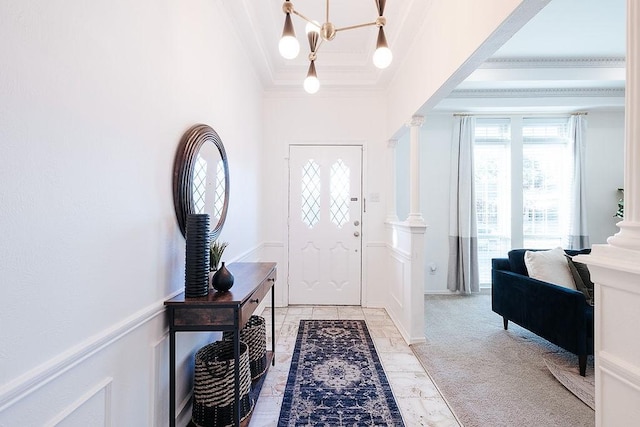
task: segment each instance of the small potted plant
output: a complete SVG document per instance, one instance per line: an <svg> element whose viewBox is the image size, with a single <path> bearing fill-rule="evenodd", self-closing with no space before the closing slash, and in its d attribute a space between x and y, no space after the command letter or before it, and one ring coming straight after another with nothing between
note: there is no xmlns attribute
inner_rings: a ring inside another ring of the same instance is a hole
<svg viewBox="0 0 640 427"><path fill-rule="evenodd" d="M213 272L217 271L224 251L228 245L228 242L218 242L217 240L210 243L210 271Z"/></svg>

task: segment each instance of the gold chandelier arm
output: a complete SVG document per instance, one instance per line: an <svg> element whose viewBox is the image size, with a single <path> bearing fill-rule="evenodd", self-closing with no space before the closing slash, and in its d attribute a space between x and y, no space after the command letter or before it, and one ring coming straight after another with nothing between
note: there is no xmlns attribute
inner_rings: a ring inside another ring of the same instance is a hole
<svg viewBox="0 0 640 427"><path fill-rule="evenodd" d="M294 9L290 12L298 16L304 20L317 26L317 24L313 22L313 21L305 16L296 10Z"/></svg>
<svg viewBox="0 0 640 427"><path fill-rule="evenodd" d="M360 28L369 26L373 26L378 25L377 21L372 22L350 26L340 28L336 28L335 32L343 31Z"/></svg>
<svg viewBox="0 0 640 427"><path fill-rule="evenodd" d="M329 6L330 0L326 0L326 18L325 22L330 22L329 17Z"/></svg>

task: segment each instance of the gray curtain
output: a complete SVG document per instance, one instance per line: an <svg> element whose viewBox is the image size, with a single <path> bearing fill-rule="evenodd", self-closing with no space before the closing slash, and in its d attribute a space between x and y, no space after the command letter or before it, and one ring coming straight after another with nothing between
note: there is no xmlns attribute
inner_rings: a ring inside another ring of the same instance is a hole
<svg viewBox="0 0 640 427"><path fill-rule="evenodd" d="M586 140L586 115L582 114L575 114L570 117L569 122L569 130L570 146L573 156L573 174L571 186L571 194L569 210L569 228L567 248L572 249L580 249L590 247L587 225L587 212L585 192L585 162Z"/></svg>
<svg viewBox="0 0 640 427"><path fill-rule="evenodd" d="M473 152L473 139L475 123L475 118L468 116L455 116L452 142L450 186L449 256L447 284L449 290L464 293L479 292L479 285L476 213L474 183Z"/></svg>

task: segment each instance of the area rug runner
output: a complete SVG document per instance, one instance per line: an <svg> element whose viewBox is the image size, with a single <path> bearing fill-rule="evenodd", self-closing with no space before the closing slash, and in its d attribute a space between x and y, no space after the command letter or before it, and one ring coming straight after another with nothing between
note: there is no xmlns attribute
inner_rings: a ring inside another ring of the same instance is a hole
<svg viewBox="0 0 640 427"><path fill-rule="evenodd" d="M364 320L301 320L278 423L278 427L293 426L404 426L401 415Z"/></svg>

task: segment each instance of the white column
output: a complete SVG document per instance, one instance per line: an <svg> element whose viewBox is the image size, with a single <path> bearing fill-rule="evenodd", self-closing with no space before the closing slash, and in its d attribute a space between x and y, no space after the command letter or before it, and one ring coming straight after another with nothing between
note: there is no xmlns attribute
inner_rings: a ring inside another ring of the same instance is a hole
<svg viewBox="0 0 640 427"><path fill-rule="evenodd" d="M388 197L386 222L398 222L397 211L397 195L396 166L396 148L399 141L391 139L387 144L387 171L389 179L387 180L388 184L387 193Z"/></svg>
<svg viewBox="0 0 640 427"><path fill-rule="evenodd" d="M420 209L420 134L420 129L424 121L424 117L415 114L407 125L410 129L410 205L409 214L406 221L411 225L424 225L425 222Z"/></svg>
<svg viewBox="0 0 640 427"><path fill-rule="evenodd" d="M578 260L587 263L595 286L594 329L596 427L636 425L640 419L640 327L640 245L640 24L640 0L627 0L627 33L625 127L625 199L624 220L618 224L620 231L608 239L609 244L593 245L591 255L580 256Z"/></svg>
<svg viewBox="0 0 640 427"><path fill-rule="evenodd" d="M614 246L635 250L640 250L640 54L640 28L640 2L633 0L627 0L627 39L625 105L625 165L624 188L624 220L617 224L620 230L616 235L609 238L607 242Z"/></svg>

